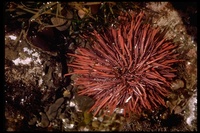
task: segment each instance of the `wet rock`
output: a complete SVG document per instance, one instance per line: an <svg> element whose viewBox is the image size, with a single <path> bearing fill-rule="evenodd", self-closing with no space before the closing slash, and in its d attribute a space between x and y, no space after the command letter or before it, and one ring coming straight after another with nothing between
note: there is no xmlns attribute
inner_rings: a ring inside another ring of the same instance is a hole
<svg viewBox="0 0 200 133"><path fill-rule="evenodd" d="M71 97L71 94L69 90L65 90L63 93L63 96L69 98Z"/></svg>
<svg viewBox="0 0 200 133"><path fill-rule="evenodd" d="M88 109L94 104L94 100L91 98L87 96L82 96L76 95L75 98L75 102L76 102L78 106L78 110L84 111Z"/></svg>
<svg viewBox="0 0 200 133"><path fill-rule="evenodd" d="M73 13L71 11L67 10L68 11L63 12L64 16L66 16L66 19L64 19L56 17L52 17L51 20L51 21L54 25L55 27L56 25L56 29L58 29L60 31L64 31L69 28L71 24L71 20L73 17Z"/></svg>
<svg viewBox="0 0 200 133"><path fill-rule="evenodd" d="M49 124L50 123L48 118L46 114L45 113L41 113L41 123L40 121L39 126L43 127L44 128L48 126Z"/></svg>
<svg viewBox="0 0 200 133"><path fill-rule="evenodd" d="M34 117L31 119L30 120L28 123L30 125L35 125L37 121L37 117Z"/></svg>
<svg viewBox="0 0 200 133"><path fill-rule="evenodd" d="M174 81L171 85L172 90L176 90L184 87L185 85L184 81L180 79L178 79Z"/></svg>
<svg viewBox="0 0 200 133"><path fill-rule="evenodd" d="M96 128L99 127L100 123L99 121L93 121L92 123L92 127Z"/></svg>
<svg viewBox="0 0 200 133"><path fill-rule="evenodd" d="M50 106L46 113L46 114L50 121L54 119L55 119L55 118L57 114L57 112L60 107L63 103L64 102L64 98L60 98L58 99L57 99L55 103L51 105Z"/></svg>

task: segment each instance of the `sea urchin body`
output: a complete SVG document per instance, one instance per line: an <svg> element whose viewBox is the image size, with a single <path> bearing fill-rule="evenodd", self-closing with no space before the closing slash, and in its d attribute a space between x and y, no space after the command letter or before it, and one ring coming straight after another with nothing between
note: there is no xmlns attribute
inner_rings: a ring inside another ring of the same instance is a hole
<svg viewBox="0 0 200 133"><path fill-rule="evenodd" d="M144 109L152 110L161 105L165 106L165 98L170 94L170 81L176 76L175 71L176 71L173 67L174 63L178 62L177 55L174 51L176 46L170 41L166 40L163 32L162 32L157 28L152 28L150 25L143 22L144 14L142 12L137 15L132 14L131 22L127 22L121 25L116 29L112 27L99 35L95 29L91 34L96 38L91 45L91 48L86 48L80 47L76 49L76 54L68 53L68 56L74 57L74 60L67 65L72 68L73 72L64 75L66 76L76 74L78 75L74 82L75 85L82 86L83 89L79 90L77 94L83 95L87 95L95 99L95 104L90 109L90 111L94 111L94 116L98 113L100 109L104 109L108 110L112 113L117 107L123 109L124 109L124 114L132 112L140 113Z"/></svg>

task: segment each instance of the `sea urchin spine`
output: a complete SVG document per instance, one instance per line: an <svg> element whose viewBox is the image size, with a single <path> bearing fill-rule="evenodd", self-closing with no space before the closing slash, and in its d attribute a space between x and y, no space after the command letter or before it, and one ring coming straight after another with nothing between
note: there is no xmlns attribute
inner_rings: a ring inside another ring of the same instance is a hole
<svg viewBox="0 0 200 133"><path fill-rule="evenodd" d="M172 42L165 39L165 33L160 31L158 28L152 28L149 24L145 24L143 20L144 16L144 12L141 12L137 15L132 14L131 22L126 21L125 23L120 25L117 29L111 27L110 29L105 31L99 35L95 29L91 34L96 38L91 45L91 48L86 48L80 47L76 49L76 54L68 53L68 56L74 57L74 60L67 65L72 68L73 72L64 75L66 76L76 74L79 76L74 80L74 84L83 87L83 89L79 90L77 94L90 96L95 99L95 104L91 107L89 111L94 111L94 116L98 113L100 109L104 109L109 110L111 114L117 107L124 109L124 114L132 112L140 113L144 109L152 110L161 105L165 106L164 98L166 98L170 93L170 82L176 75L176 70L172 66L179 61L177 58L178 54L173 50L177 47Z"/></svg>

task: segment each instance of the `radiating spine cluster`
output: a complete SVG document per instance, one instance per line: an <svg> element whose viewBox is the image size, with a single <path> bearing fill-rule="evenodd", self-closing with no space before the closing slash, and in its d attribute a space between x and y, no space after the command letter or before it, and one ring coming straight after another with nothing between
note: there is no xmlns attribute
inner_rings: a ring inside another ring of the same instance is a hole
<svg viewBox="0 0 200 133"><path fill-rule="evenodd" d="M165 105L164 98L168 96L170 92L169 88L170 86L170 80L176 76L176 71L173 67L174 63L180 62L177 58L178 54L173 50L177 47L172 42L165 39L165 33L161 32L158 28L153 28L148 24L144 24L143 20L144 16L144 12L140 12L138 15L132 14L131 22L126 22L120 25L117 29L111 28L105 31L101 34L98 34L96 30L91 33L95 38L90 48L86 48L80 47L76 49L76 54L68 53L67 56L75 57L73 62L66 64L73 69L73 72L65 74L65 77L76 73L78 76L74 81L75 85L83 86L83 90L79 90L78 94L90 96L95 99L95 104L91 107L90 111L94 111L94 116L98 113L100 109L108 109L111 113L118 107L124 109L124 114L132 112L140 113L144 109L153 109L160 105Z"/></svg>

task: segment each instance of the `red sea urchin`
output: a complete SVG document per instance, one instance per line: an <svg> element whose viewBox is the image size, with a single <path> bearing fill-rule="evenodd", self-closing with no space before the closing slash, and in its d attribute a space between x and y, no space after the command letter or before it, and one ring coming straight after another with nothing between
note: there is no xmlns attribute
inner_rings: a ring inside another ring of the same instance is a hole
<svg viewBox="0 0 200 133"><path fill-rule="evenodd" d="M76 74L78 75L74 81L74 85L83 86L83 89L79 90L77 94L90 96L95 99L95 104L91 107L89 111L94 111L94 116L98 113L100 109L105 109L110 111L111 113L118 107L124 110L124 114L132 112L140 113L144 109L152 110L161 105L165 106L164 98L166 98L170 93L170 81L176 76L174 72L177 72L173 67L174 63L178 62L177 55L174 50L177 47L170 41L164 38L165 33L160 31L158 28L152 28L149 24L145 24L143 20L145 14L141 12L137 15L132 14L131 22L126 21L125 24L122 24L116 29L112 27L99 35L95 29L91 34L96 38L91 45L91 48L78 47L75 54L68 53L68 56L75 57L72 63L68 63L68 66L72 68L73 72L64 75L66 76Z"/></svg>

